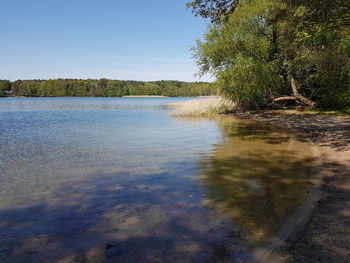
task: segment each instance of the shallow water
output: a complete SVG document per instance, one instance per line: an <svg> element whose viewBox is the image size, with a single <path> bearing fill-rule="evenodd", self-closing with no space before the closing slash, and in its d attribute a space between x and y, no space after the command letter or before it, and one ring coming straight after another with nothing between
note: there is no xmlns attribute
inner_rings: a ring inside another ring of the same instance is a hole
<svg viewBox="0 0 350 263"><path fill-rule="evenodd" d="M167 103L185 100L189 98L10 98L0 100L0 262L119 262L206 262L243 261L249 258L249 247L264 245L283 224L307 195L315 157L309 145L282 131L252 121L238 121L229 117L211 119L207 118L170 118ZM110 258L105 255L105 246L107 242L116 246L119 252Z"/></svg>

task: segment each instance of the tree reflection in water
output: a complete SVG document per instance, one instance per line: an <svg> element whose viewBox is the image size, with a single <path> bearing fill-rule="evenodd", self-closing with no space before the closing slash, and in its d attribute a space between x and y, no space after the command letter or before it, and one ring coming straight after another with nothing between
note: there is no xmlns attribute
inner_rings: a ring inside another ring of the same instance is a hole
<svg viewBox="0 0 350 263"><path fill-rule="evenodd" d="M200 161L199 165L203 173L202 181L206 189L207 198L205 202L229 215L239 227L242 235L254 246L266 245L307 196L310 186L310 180L314 172L317 158L311 147L308 143L299 140L294 136L286 132L261 123L246 121L239 121L226 117L217 120L218 124L222 130L221 142L213 147L211 154Z"/></svg>

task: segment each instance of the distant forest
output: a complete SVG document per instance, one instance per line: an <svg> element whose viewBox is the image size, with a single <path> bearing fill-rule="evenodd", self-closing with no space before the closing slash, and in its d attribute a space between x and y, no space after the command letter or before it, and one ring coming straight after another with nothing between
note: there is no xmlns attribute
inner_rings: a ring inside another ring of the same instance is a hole
<svg viewBox="0 0 350 263"><path fill-rule="evenodd" d="M214 95L215 93L214 89L211 83L203 82L166 81L166 80L146 82L142 81L120 80L98 79L100 80L90 79L85 80L79 79L56 79L54 80L18 80L13 82L6 80L0 80L0 96L16 96L39 97L118 97L130 95L159 95L175 97L178 96L201 96Z"/></svg>

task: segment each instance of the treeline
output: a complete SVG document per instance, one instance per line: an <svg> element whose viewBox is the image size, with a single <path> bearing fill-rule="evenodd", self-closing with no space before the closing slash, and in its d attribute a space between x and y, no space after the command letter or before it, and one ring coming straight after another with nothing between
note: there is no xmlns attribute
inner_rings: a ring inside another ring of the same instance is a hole
<svg viewBox="0 0 350 263"><path fill-rule="evenodd" d="M290 103L322 108L346 108L350 106L350 0L193 0L188 4L196 15L202 16L211 20L208 30L203 39L196 42L195 55L201 73L212 73L216 78L216 84L219 90L220 94L238 103L244 108L256 108L269 107L275 104Z"/></svg>
<svg viewBox="0 0 350 263"><path fill-rule="evenodd" d="M52 80L18 80L13 82L6 80L0 80L0 96L17 96L40 97L76 97L118 97L130 95L159 95L175 97L178 96L206 96L215 94L213 87L210 83L200 82L165 81L167 80L146 82L142 81L98 79L100 80L92 79L83 80L81 79L56 79Z"/></svg>

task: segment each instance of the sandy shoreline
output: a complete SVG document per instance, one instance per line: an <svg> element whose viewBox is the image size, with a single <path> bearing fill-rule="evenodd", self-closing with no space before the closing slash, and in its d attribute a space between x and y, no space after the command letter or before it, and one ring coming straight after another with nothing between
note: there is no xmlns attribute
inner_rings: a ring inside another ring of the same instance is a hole
<svg viewBox="0 0 350 263"><path fill-rule="evenodd" d="M287 241L287 245L280 252L280 262L350 262L350 168L350 116L342 116L318 114L301 114L297 112L271 111L264 112L252 112L236 113L235 117L242 119L251 119L270 123L287 129L298 134L300 137L313 142L320 152L322 157L322 173L324 177L324 181L322 186L320 199L309 220L302 231L298 234L296 239Z"/></svg>

